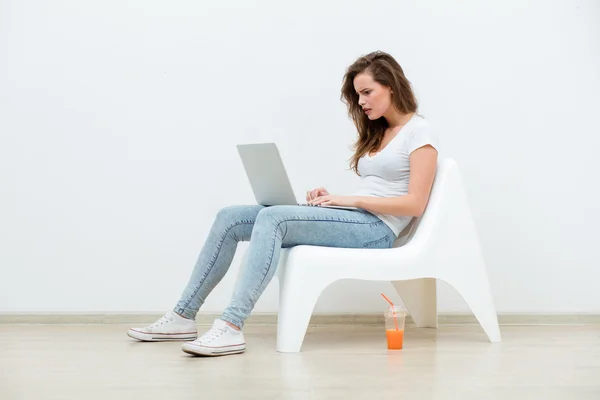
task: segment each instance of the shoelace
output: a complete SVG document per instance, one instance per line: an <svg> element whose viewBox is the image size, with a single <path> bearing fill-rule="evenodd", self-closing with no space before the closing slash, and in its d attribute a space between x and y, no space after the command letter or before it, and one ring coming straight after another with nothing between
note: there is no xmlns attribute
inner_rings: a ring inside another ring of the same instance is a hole
<svg viewBox="0 0 600 400"><path fill-rule="evenodd" d="M164 315L157 321L148 327L150 328L154 328L161 325L165 323L167 323L173 320L173 318L166 315Z"/></svg>
<svg viewBox="0 0 600 400"><path fill-rule="evenodd" d="M204 334L200 339L200 342L205 343L209 343L217 338L226 332L225 328L216 327L212 327L209 331Z"/></svg>

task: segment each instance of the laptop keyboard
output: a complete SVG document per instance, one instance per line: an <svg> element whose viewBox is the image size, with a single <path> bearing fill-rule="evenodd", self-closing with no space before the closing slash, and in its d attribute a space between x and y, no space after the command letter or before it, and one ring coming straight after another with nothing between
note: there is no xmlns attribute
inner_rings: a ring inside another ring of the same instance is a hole
<svg viewBox="0 0 600 400"><path fill-rule="evenodd" d="M315 207L319 207L322 205L320 204L314 204L302 203L298 203L299 206L304 206Z"/></svg>

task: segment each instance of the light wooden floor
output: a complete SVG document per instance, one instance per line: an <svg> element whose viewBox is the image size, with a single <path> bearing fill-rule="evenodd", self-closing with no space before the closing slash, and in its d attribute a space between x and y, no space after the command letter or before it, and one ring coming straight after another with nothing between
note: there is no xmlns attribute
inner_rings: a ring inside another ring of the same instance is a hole
<svg viewBox="0 0 600 400"><path fill-rule="evenodd" d="M246 354L215 358L195 358L180 351L180 343L141 343L128 339L124 325L0 325L0 400L75 399L134 399L138 400L239 399L498 399L506 400L529 399L600 400L600 326L502 326L503 343L490 344L478 326L442 326L439 330L408 328L403 351L387 351L382 327L333 325L310 328L301 354L282 354L275 351L275 327L254 325L246 328L247 350Z"/></svg>

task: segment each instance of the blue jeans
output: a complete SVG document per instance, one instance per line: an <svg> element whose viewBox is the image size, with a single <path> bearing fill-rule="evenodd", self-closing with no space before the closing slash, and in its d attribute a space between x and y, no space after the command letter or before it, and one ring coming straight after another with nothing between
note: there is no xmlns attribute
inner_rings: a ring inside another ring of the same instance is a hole
<svg viewBox="0 0 600 400"><path fill-rule="evenodd" d="M298 245L306 245L347 248L391 248L396 238L392 230L376 216L364 210L349 210L302 206L267 206L253 205L226 207L219 211L197 261L188 283L173 311L183 316L193 319L209 294L224 276L231 264L239 241L250 241L246 263L238 278L232 299L222 315L223 320L241 328L276 271L281 249Z"/></svg>

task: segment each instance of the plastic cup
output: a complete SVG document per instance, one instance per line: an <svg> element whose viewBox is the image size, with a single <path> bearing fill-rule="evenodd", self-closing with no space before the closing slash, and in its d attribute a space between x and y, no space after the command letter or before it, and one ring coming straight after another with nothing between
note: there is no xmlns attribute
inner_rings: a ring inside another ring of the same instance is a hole
<svg viewBox="0 0 600 400"><path fill-rule="evenodd" d="M398 350L403 348L403 344L405 320L406 312L398 306L390 306L384 314L385 320L386 333L388 349L393 350Z"/></svg>

